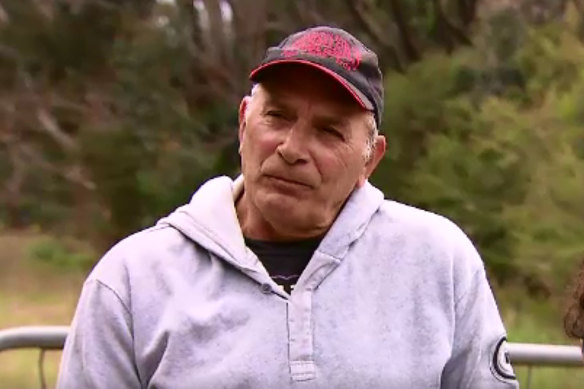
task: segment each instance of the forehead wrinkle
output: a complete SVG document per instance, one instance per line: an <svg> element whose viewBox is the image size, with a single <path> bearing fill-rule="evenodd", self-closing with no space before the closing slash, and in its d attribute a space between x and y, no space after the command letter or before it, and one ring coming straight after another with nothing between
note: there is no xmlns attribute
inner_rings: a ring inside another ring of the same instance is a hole
<svg viewBox="0 0 584 389"><path fill-rule="evenodd" d="M321 123L341 125L348 125L350 121L346 111L357 112L356 107L352 104L348 104L343 101L339 101L332 99L323 98L322 96L316 96L295 92L291 92L286 88L266 88L262 88L264 96L263 100L265 105L274 105L293 110L303 109L303 105L308 107L314 114L315 120Z"/></svg>

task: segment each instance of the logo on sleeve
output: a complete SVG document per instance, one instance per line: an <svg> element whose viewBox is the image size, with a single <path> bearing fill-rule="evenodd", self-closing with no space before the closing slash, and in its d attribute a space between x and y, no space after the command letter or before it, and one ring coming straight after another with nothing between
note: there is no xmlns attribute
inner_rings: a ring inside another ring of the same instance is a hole
<svg viewBox="0 0 584 389"><path fill-rule="evenodd" d="M494 349L491 361L491 371L495 377L501 380L517 380L513 370L509 354L507 347L507 342L506 337L502 337L502 338L498 340Z"/></svg>

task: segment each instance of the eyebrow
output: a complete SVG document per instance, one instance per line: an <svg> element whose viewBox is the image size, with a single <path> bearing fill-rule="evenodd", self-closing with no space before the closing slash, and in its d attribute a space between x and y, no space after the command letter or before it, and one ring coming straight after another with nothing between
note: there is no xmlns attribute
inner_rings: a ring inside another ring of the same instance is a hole
<svg viewBox="0 0 584 389"><path fill-rule="evenodd" d="M349 120L343 117L331 116L330 116L323 115L316 118L316 121L320 123L335 126L344 127L342 128L350 126L349 125Z"/></svg>
<svg viewBox="0 0 584 389"><path fill-rule="evenodd" d="M266 95L264 101L264 105L271 106L275 106L287 109L291 109L292 108L289 103L286 102L284 97L281 95L277 95L273 93L266 93Z"/></svg>

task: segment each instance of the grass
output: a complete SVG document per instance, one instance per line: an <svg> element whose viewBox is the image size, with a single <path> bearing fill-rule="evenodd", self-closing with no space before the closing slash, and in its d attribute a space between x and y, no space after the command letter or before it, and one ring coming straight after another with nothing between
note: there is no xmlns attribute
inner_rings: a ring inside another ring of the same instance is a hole
<svg viewBox="0 0 584 389"><path fill-rule="evenodd" d="M33 233L16 233L0 232L0 305L0 328L28 325L69 325L86 271L75 265L69 266L53 254L86 260L87 253L70 252L65 249L72 247L79 249L84 246L69 243L62 248L54 238ZM497 298L508 330L509 340L513 342L562 344L576 343L563 335L561 324L561 296L556 296L549 300L526 299L525 293L520 287L497 289ZM0 353L0 389L40 388L38 366L39 350L18 350ZM581 388L584 381L584 369L570 368L533 368L530 389L572 389ZM52 351L45 353L44 368L48 388L53 388L56 382L61 352ZM515 367L522 388L526 388L528 372L526 367Z"/></svg>
<svg viewBox="0 0 584 389"><path fill-rule="evenodd" d="M46 240L46 238L36 234L3 232L0 236L0 287L0 328L29 325L68 325L72 318L80 289L85 275L83 271L57 271L52 265L29 259L29 249L38 243L39 239ZM0 353L0 388L20 389L40 388L38 362L40 351L25 349L4 352ZM50 351L45 353L44 366L47 387L51 388L55 386L61 351Z"/></svg>

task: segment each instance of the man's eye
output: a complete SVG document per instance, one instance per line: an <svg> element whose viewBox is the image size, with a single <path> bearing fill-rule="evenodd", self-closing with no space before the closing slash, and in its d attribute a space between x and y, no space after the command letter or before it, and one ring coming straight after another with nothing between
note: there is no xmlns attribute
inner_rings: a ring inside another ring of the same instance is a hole
<svg viewBox="0 0 584 389"><path fill-rule="evenodd" d="M341 132L332 127L324 126L326 127L321 127L321 131L327 134L327 135L331 135L338 138L342 140L344 140L344 138Z"/></svg>
<svg viewBox="0 0 584 389"><path fill-rule="evenodd" d="M280 111L275 111L271 110L266 113L267 117L268 116L276 118L285 118L285 117L284 113Z"/></svg>

